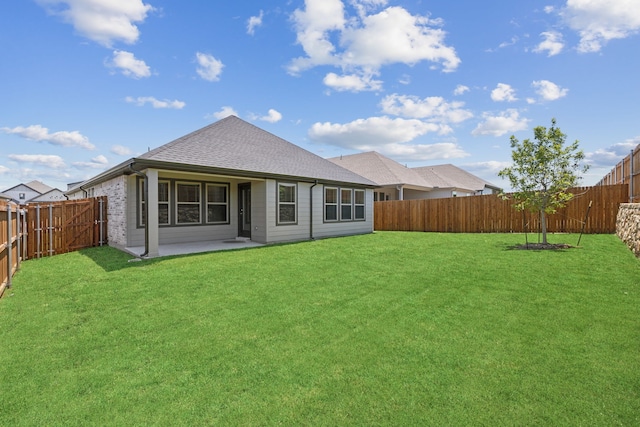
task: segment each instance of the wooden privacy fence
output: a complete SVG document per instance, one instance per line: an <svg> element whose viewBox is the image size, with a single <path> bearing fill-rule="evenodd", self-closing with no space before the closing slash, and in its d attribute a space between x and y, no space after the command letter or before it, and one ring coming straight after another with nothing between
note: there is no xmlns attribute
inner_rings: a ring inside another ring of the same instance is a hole
<svg viewBox="0 0 640 427"><path fill-rule="evenodd" d="M640 143L604 177L595 185L604 185L629 184L629 203L635 203L640 202Z"/></svg>
<svg viewBox="0 0 640 427"><path fill-rule="evenodd" d="M17 205L13 203L5 201L0 201L0 297L4 293L5 289L11 287L11 280L13 275L19 269L21 261L23 257L23 250L26 234L24 226L26 212Z"/></svg>
<svg viewBox="0 0 640 427"><path fill-rule="evenodd" d="M374 230L385 231L457 232L472 233L537 232L540 226L539 215L513 209L513 201L503 199L495 195L488 195L451 198L374 202ZM616 233L616 220L619 204L628 201L628 184L607 186L579 187L570 190L575 196L566 207L549 216L547 226L548 232L563 232L578 233L582 231L593 234L600 233ZM589 209L588 219L584 221Z"/></svg>
<svg viewBox="0 0 640 427"><path fill-rule="evenodd" d="M0 201L0 280L0 297L7 287L11 287L11 278L19 268L22 260L65 253L89 247L101 246L107 243L107 197L100 197L91 199L85 199L20 206L10 202Z"/></svg>
<svg viewBox="0 0 640 427"><path fill-rule="evenodd" d="M26 259L37 258L70 252L89 247L101 246L107 243L107 198L103 197L26 205L27 215L27 227Z"/></svg>

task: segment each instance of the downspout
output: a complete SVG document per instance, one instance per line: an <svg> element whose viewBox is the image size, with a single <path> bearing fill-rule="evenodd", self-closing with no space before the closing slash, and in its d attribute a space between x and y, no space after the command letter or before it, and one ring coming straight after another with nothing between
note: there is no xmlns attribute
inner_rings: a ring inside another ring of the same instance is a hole
<svg viewBox="0 0 640 427"><path fill-rule="evenodd" d="M141 258L147 256L149 252L149 207L147 204L144 215L145 227L145 250L143 254L139 254ZM129 168L131 172L143 178L144 180L144 200L148 205L148 179L147 175L142 172L138 171L133 168L133 163L129 164Z"/></svg>
<svg viewBox="0 0 640 427"><path fill-rule="evenodd" d="M313 231L313 188L318 185L318 180L315 180L313 185L310 188L310 240L314 240Z"/></svg>

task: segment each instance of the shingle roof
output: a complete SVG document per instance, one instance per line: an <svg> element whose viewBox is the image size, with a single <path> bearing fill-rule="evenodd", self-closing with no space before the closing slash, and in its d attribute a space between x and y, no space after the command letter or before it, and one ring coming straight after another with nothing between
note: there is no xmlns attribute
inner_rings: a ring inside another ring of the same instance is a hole
<svg viewBox="0 0 640 427"><path fill-rule="evenodd" d="M194 166L221 169L238 173L244 171L262 174L324 180L373 186L373 182L353 172L338 166L306 150L234 116L229 116L221 120L141 155L138 159L184 165L185 167Z"/></svg>
<svg viewBox="0 0 640 427"><path fill-rule="evenodd" d="M48 192L54 189L54 188L47 185L39 181L35 180L24 184L35 191L39 192L41 194L47 193Z"/></svg>
<svg viewBox="0 0 640 427"><path fill-rule="evenodd" d="M428 182L434 187L445 188L454 188L478 191L487 187L495 189L500 188L470 173L451 164L438 165L413 168L412 169L422 176Z"/></svg>
<svg viewBox="0 0 640 427"><path fill-rule="evenodd" d="M403 165L376 152L361 153L327 159L332 162L367 178L380 186L399 185L409 185L426 189L433 187L422 177L415 171Z"/></svg>

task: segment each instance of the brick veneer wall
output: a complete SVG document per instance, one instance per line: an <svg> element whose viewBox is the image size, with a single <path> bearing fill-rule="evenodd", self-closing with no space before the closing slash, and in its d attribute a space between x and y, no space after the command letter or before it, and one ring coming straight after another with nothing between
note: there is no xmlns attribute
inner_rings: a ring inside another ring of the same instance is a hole
<svg viewBox="0 0 640 427"><path fill-rule="evenodd" d="M127 206L127 176L120 176L97 185L94 189L94 196L108 196L107 212L108 218L108 241L110 245L125 247L127 242L127 234L126 230L127 218L126 214Z"/></svg>
<svg viewBox="0 0 640 427"><path fill-rule="evenodd" d="M621 203L617 216L616 225L616 233L619 238L625 242L630 249L634 252L636 256L640 257L640 203Z"/></svg>

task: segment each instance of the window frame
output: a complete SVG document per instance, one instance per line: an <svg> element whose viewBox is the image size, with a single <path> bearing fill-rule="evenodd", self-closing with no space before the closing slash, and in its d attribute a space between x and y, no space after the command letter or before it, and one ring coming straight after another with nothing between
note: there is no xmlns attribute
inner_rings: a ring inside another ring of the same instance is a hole
<svg viewBox="0 0 640 427"><path fill-rule="evenodd" d="M339 197L339 216L341 222L353 221L353 189L349 188L340 188ZM348 206L349 210L349 217L345 219L344 212L344 208ZM343 200L343 194L349 194L349 202L345 203Z"/></svg>
<svg viewBox="0 0 640 427"><path fill-rule="evenodd" d="M228 183L224 183L206 182L204 187L205 195L205 223L214 225L225 224L230 224L230 186ZM209 221L209 206L225 206L225 215L226 217L224 221ZM209 187L217 187L225 189L225 202L209 202Z"/></svg>
<svg viewBox="0 0 640 427"><path fill-rule="evenodd" d="M363 189L353 189L353 221L366 221L366 191ZM358 199L357 194L362 193L362 203L357 202ZM357 215L359 206L362 208L362 216L361 218Z"/></svg>
<svg viewBox="0 0 640 427"><path fill-rule="evenodd" d="M323 205L324 207L323 212L324 210L324 222L340 222L339 213L339 201L340 187L332 187L326 186L328 187L324 187L324 201ZM335 207L335 219L329 219L327 213L327 207ZM335 202L328 202L327 193L328 190L332 190L335 191Z"/></svg>
<svg viewBox="0 0 640 427"><path fill-rule="evenodd" d="M202 214L203 216L202 207L202 182L198 181L197 182L191 181L175 181L174 189L175 193L175 225L180 226L192 226L202 224ZM198 222L180 222L180 205L191 206L198 205ZM197 190L198 202L181 202L180 200L179 185L190 186L197 186Z"/></svg>
<svg viewBox="0 0 640 427"><path fill-rule="evenodd" d="M366 221L367 219L366 209L367 205L367 196L366 189L349 187L324 186L323 213L323 218L325 223L347 222L362 221ZM327 190L337 190L337 203L327 203ZM337 206L336 211L337 219L327 219L327 206ZM350 203L343 203L342 195L344 191L350 193ZM343 207L347 209L347 205L349 208L350 217L343 217ZM362 203L355 203L360 194L362 198ZM359 207L362 212L362 216L356 216Z"/></svg>
<svg viewBox="0 0 640 427"><path fill-rule="evenodd" d="M297 203L298 197L298 184L294 182L277 182L276 187L276 225L296 225L298 218L298 207ZM295 190L293 191L294 201L292 202L284 201L284 202L280 200L280 188L281 186L293 188ZM294 221L283 221L281 217L281 206L294 206Z"/></svg>

